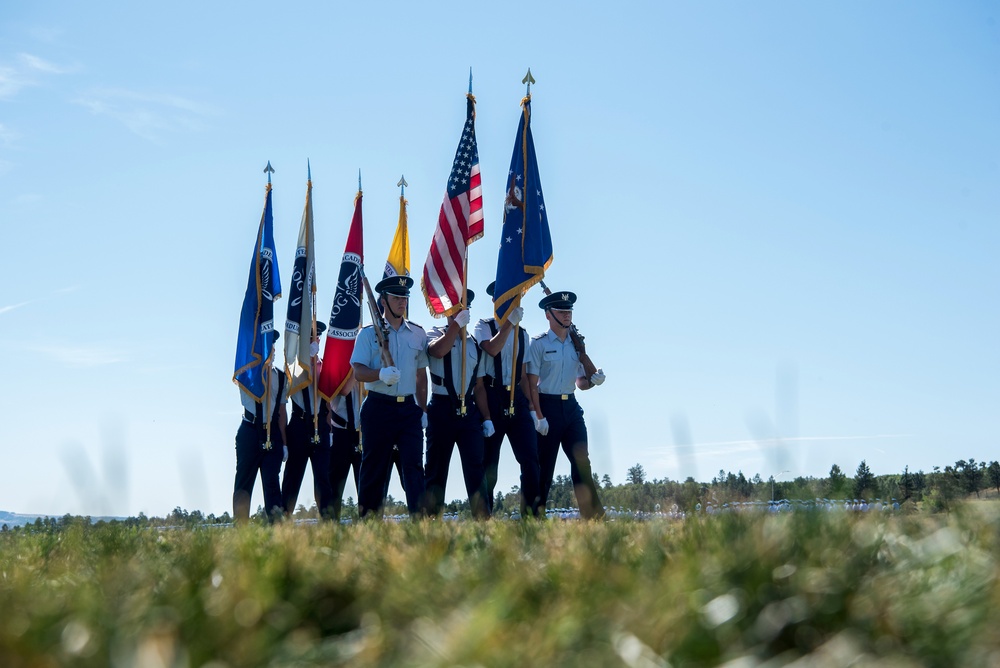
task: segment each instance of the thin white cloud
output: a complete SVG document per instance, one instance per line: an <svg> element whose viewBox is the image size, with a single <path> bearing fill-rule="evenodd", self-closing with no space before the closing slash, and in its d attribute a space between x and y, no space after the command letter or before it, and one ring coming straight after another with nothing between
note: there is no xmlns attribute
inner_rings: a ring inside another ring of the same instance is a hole
<svg viewBox="0 0 1000 668"><path fill-rule="evenodd" d="M16 58L16 65L0 64L0 99L10 98L17 94L26 87L38 85L37 76L59 75L69 73L76 70L76 67L66 68L53 63L35 55L26 53L19 53Z"/></svg>
<svg viewBox="0 0 1000 668"><path fill-rule="evenodd" d="M119 89L100 89L91 92L73 101L97 115L109 117L122 123L130 131L139 136L154 142L160 141L164 135L204 129L203 119L218 113L213 107L181 97L167 94L151 94Z"/></svg>
<svg viewBox="0 0 1000 668"><path fill-rule="evenodd" d="M0 314L3 314L32 303L31 301L27 301L16 304L4 306L0 306Z"/></svg>
<svg viewBox="0 0 1000 668"><path fill-rule="evenodd" d="M19 53L18 58L19 62L28 69L48 74L64 74L72 72L76 68L67 68L61 67L34 55L25 53Z"/></svg>

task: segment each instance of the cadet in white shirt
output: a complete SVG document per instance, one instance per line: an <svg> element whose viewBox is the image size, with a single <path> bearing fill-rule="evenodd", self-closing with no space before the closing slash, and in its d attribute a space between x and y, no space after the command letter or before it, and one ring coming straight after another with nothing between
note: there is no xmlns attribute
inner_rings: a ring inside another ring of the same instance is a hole
<svg viewBox="0 0 1000 668"><path fill-rule="evenodd" d="M333 502L332 519L340 519L343 496L347 479L353 468L353 477L356 489L360 490L360 472L362 455L360 445L360 391L357 383L352 376L345 384L340 394L331 400L331 417L333 425L331 431L332 445L330 457L329 476L333 492Z"/></svg>
<svg viewBox="0 0 1000 668"><path fill-rule="evenodd" d="M265 510L271 522L281 517L283 505L280 484L280 472L282 461L286 457L285 438L287 389L285 383L285 374L272 367L268 371L267 413L262 402L258 402L241 389L240 393L244 414L235 439L236 455L236 471L234 485L233 505L234 521L244 521L249 519L251 498L258 471L260 472ZM268 445L266 415L271 414L270 441ZM270 360L275 355L273 343ZM274 332L275 342L280 334Z"/></svg>
<svg viewBox="0 0 1000 668"><path fill-rule="evenodd" d="M457 444L461 459L464 479L472 514L478 519L489 518L489 511L483 465L484 435L494 431L483 385L484 365L479 345L472 336L466 335L465 346L464 384L462 388L462 330L468 323L470 315L466 308L450 317L447 327L436 327L430 331L428 350L432 394L428 410L427 445L425 475L428 510L431 514L438 514L443 510L448 472L453 451ZM466 305L471 306L475 292L467 290Z"/></svg>
<svg viewBox="0 0 1000 668"><path fill-rule="evenodd" d="M602 517L604 513L593 477L589 456L587 431L582 409L575 398L574 389L587 390L604 382L604 373L599 368L587 378L584 371L584 362L571 339L572 311L577 296L571 292L556 292L542 299L538 304L544 310L550 326L548 331L533 338L529 348L527 363L528 380L537 422L541 494L544 505L552 482L560 445L569 459L573 484L581 515L587 519Z"/></svg>
<svg viewBox="0 0 1000 668"><path fill-rule="evenodd" d="M364 382L368 393L361 410L363 441L359 497L359 511L362 517L373 513L381 517L385 496L385 488L394 445L398 447L408 511L414 518L423 512L424 495L423 456L423 428L426 424L427 376L427 336L422 327L405 319L406 308L413 279L407 276L395 276L381 280L376 287L384 317L388 325L388 345L394 366L383 366L378 341L372 325L363 327L356 340L351 360L357 382Z"/></svg>
<svg viewBox="0 0 1000 668"><path fill-rule="evenodd" d="M484 465L489 506L492 514L501 446L506 435L520 468L521 516L544 514L544 507L541 503L537 439L531 415L530 392L523 366L529 345L529 338L526 330L518 325L523 315L523 308L515 307L503 325L498 327L495 318L481 319L476 326L473 334L486 355L484 384L491 418L496 432L484 439ZM515 367L513 360L515 337L510 334L516 329L518 333L518 343L513 412L511 415L511 374ZM486 291L492 298L495 283L490 283Z"/></svg>
<svg viewBox="0 0 1000 668"><path fill-rule="evenodd" d="M286 430L287 436L288 456L282 477L282 495L285 512L289 515L294 514L307 462L311 463L314 482L313 489L316 503L321 516L329 518L333 512L334 498L329 475L331 442L330 437L330 416L328 402L324 401L313 386L309 385L291 395L292 413ZM327 328L323 322L316 322L316 335L311 342L315 376L319 377L323 363L318 359L319 349L319 338ZM314 406L318 417L314 423Z"/></svg>

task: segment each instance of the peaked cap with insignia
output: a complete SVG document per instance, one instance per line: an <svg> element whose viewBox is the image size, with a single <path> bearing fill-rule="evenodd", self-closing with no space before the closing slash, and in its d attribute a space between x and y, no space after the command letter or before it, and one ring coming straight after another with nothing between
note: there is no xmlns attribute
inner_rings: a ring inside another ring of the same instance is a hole
<svg viewBox="0 0 1000 668"><path fill-rule="evenodd" d="M572 310L577 297L573 292L555 292L543 298L539 303L539 307L543 309Z"/></svg>
<svg viewBox="0 0 1000 668"><path fill-rule="evenodd" d="M376 286L375 289L379 294L388 294L403 297L408 297L410 289L414 282L412 278L408 276L393 276L382 279Z"/></svg>

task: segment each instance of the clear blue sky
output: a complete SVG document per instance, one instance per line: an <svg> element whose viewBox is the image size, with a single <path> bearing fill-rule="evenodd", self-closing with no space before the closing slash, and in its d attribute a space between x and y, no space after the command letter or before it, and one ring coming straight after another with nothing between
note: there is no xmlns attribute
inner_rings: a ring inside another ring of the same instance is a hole
<svg viewBox="0 0 1000 668"><path fill-rule="evenodd" d="M219 514L230 508L240 396L231 381L239 312L264 195L264 163L273 163L276 241L281 271L287 284L303 205L307 158L313 167L320 316L328 317L360 167L363 172L366 264L380 272L396 225L399 174L407 178L413 273L423 266L463 119L469 67L474 69L487 236L470 249L471 287L481 291L494 275L504 184L528 65L535 76L533 129L556 255L546 283L579 293L576 320L608 382L583 396L595 470L619 483L637 461L655 478L709 480L721 469L766 477L825 476L834 462L851 475L863 458L876 474L1000 457L1000 262L1000 8L989 2L536 3L530 9L491 3L60 3L5 3L0 11L0 164L5 282L0 297L3 364L0 508L35 514L164 514L177 505ZM516 485L516 464L504 449L499 488ZM540 310L530 306L524 324L535 334L545 325ZM448 498L462 496L456 457ZM414 299L416 322L433 324Z"/></svg>

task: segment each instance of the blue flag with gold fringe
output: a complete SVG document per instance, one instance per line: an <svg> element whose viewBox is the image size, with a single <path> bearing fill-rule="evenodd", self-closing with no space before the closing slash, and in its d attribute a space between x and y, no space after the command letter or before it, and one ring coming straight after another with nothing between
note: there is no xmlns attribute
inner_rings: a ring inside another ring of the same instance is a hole
<svg viewBox="0 0 1000 668"><path fill-rule="evenodd" d="M256 401L262 401L265 389L265 372L271 365L265 363L273 353L273 344L277 338L273 322L273 302L282 296L273 233L272 190L270 180L266 188L265 204L254 247L249 272L248 283L243 303L240 319L233 381Z"/></svg>
<svg viewBox="0 0 1000 668"><path fill-rule="evenodd" d="M503 323L528 289L543 278L553 259L552 245L530 126L531 105L529 95L522 100L522 112L518 127L509 173L494 292L494 311L498 322Z"/></svg>

